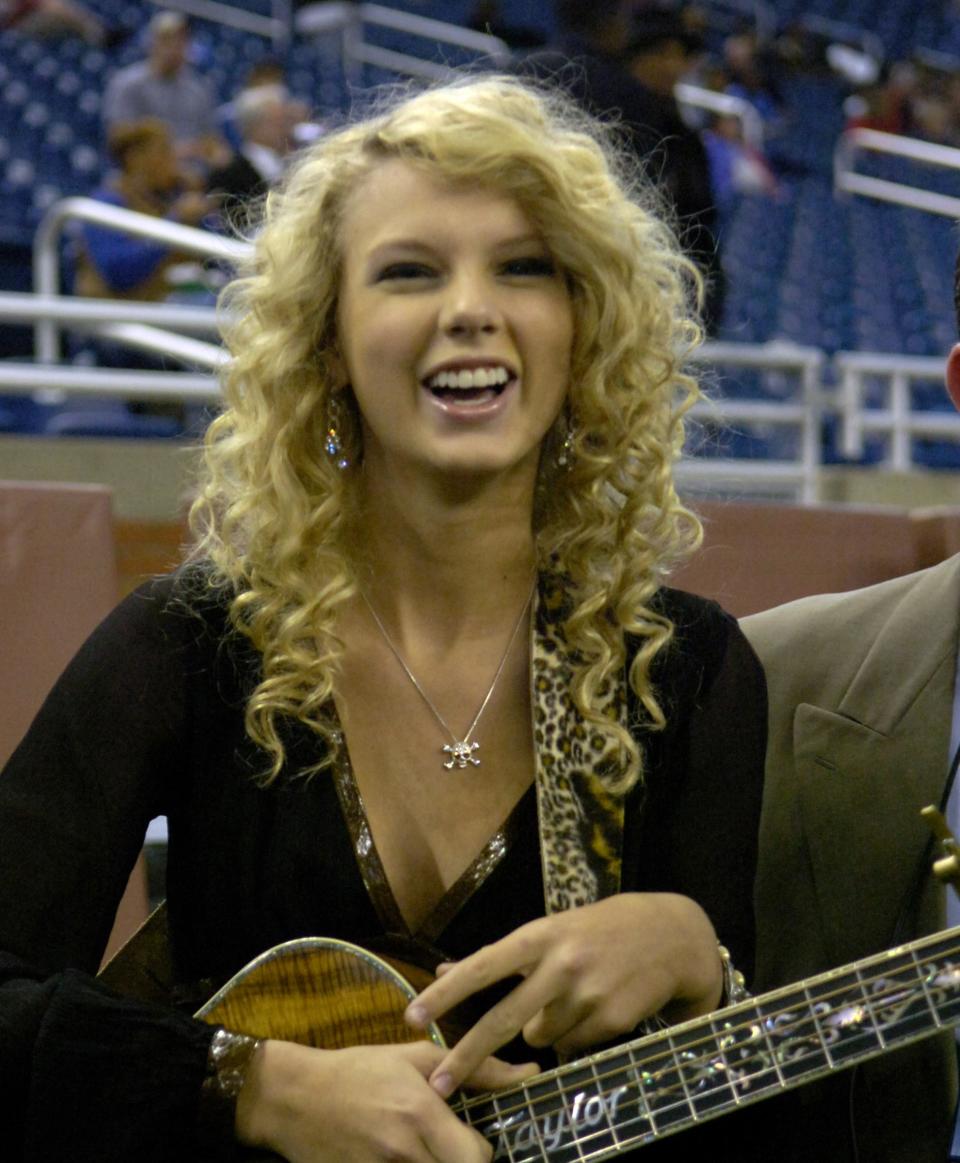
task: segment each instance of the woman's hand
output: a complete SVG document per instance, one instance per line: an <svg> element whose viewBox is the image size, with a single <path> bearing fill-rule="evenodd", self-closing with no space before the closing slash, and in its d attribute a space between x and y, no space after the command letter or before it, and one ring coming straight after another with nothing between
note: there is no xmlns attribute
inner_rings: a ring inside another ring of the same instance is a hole
<svg viewBox="0 0 960 1163"><path fill-rule="evenodd" d="M460 1120L426 1080L445 1055L445 1050L425 1040L398 1046L378 1046L328 1051L268 1040L255 1052L237 1103L236 1126L238 1140L246 1146L270 1148L292 1163L384 1163L486 1163L493 1151L481 1136ZM516 1083L531 1072L493 1059L480 1063L469 1081L479 1089L494 1089Z"/></svg>
<svg viewBox="0 0 960 1163"><path fill-rule="evenodd" d="M450 1095L485 1058L521 1032L530 1046L554 1046L560 1053L581 1049L631 1032L641 1019L662 1010L670 1020L683 1020L716 1008L722 992L722 972L715 933L704 911L689 898L673 894L626 894L536 920L459 962L439 967L437 979L405 1011L409 1023L421 1028L473 994L505 978L518 975L524 979L469 1030L430 1073L430 1083L442 1097Z"/></svg>

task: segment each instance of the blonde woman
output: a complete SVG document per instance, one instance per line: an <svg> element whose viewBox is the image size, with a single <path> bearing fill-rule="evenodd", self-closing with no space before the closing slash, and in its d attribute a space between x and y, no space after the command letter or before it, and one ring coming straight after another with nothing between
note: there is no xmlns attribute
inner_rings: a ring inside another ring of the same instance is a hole
<svg viewBox="0 0 960 1163"><path fill-rule="evenodd" d="M632 190L598 132L560 99L496 77L425 91L320 142L270 197L250 267L228 291L226 407L207 435L205 477L192 513L197 539L189 563L123 602L72 663L0 781L0 1003L11 1019L0 1027L0 1059L23 1066L0 1092L32 1160L37 1141L78 1158L186 1159L245 1143L293 1160L485 1160L492 1144L455 1115L445 1101L460 1084L496 1089L643 1024L704 1014L728 998L753 958L751 895L764 740L764 677L734 622L711 603L664 588L669 568L697 545L700 527L675 495L671 469L683 441L682 413L697 392L683 365L699 335L690 307L696 277L644 193ZM419 1028L489 985L485 1012L449 1052L427 1041L326 1051L211 1028L177 1010L118 999L91 982L121 888L151 815L169 816L168 908L177 996L198 999L268 946L319 933L371 947L392 939L430 949L443 968L405 1014ZM711 1159L744 1142L706 1130ZM652 1148L683 1159L697 1134ZM69 1077L72 1097L65 1122L61 1090Z"/></svg>

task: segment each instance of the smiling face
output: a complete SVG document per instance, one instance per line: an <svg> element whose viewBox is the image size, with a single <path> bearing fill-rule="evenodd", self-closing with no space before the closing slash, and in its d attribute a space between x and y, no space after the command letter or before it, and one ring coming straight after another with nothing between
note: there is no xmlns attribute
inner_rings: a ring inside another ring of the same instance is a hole
<svg viewBox="0 0 960 1163"><path fill-rule="evenodd" d="M341 238L343 265L337 324L344 379L351 384L361 412L366 473L391 473L416 467L425 472L470 476L519 472L535 483L541 442L560 411L569 385L573 316L567 285L538 232L515 200L488 190L451 185L399 159L379 165L352 195L345 208Z"/></svg>

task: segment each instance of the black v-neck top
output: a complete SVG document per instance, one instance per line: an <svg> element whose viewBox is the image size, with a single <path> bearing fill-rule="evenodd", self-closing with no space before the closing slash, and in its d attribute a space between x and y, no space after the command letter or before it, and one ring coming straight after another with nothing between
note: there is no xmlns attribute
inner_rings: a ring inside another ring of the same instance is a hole
<svg viewBox="0 0 960 1163"><path fill-rule="evenodd" d="M118 901L151 817L168 816L168 903L177 978L198 994L223 982L264 949L299 936L328 936L375 948L402 920L383 877L348 767L308 779L284 776L266 790L255 781L264 761L244 734L242 705L257 676L258 658L244 640L226 633L225 606L212 598L187 606L172 577L145 585L125 600L91 637L60 679L0 780L0 1157L15 1161L199 1160L195 1123L211 1030L185 1012L116 998L93 980ZM622 890L669 891L690 895L704 907L738 965L750 975L753 955L752 890L761 795L766 713L763 672L734 621L713 603L676 591L662 590L657 604L676 624L675 642L658 658L655 678L668 716L668 729L640 737L646 756L646 782L626 802ZM459 958L544 913L535 790L531 788L419 934L448 957ZM726 1157L747 1159L759 1139L739 1115L645 1148L643 1160ZM305 729L290 727L286 739L289 771L296 772L316 761L317 738Z"/></svg>

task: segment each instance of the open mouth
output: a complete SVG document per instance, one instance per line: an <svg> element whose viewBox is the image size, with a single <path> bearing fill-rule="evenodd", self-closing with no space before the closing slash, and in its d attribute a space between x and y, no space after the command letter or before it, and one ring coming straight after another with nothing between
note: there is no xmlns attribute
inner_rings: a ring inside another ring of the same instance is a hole
<svg viewBox="0 0 960 1163"><path fill-rule="evenodd" d="M492 365L488 367L440 371L424 380L424 387L436 398L446 404L470 406L489 402L499 397L514 377L513 373L503 365Z"/></svg>

